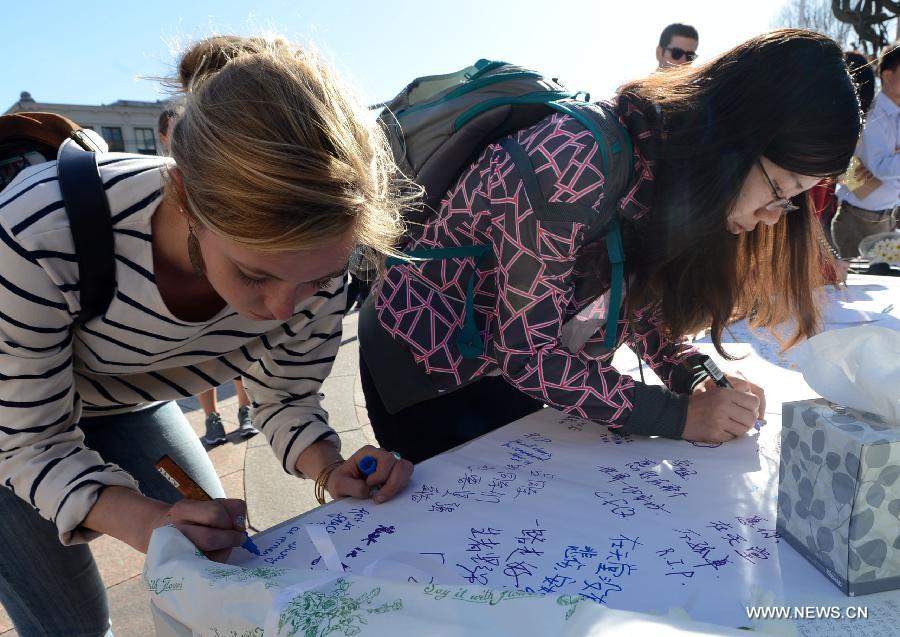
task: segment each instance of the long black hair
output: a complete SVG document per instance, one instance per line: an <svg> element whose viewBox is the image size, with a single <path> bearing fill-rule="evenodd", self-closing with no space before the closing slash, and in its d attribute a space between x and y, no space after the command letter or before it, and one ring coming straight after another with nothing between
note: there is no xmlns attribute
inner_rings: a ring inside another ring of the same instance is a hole
<svg viewBox="0 0 900 637"><path fill-rule="evenodd" d="M656 184L650 228L630 266L633 275L628 307L636 308L648 298L660 298L663 322L670 336L677 337L710 327L714 344L721 353L721 332L730 321L750 316L753 325L769 327L794 318L797 328L786 345L815 333L820 319L813 292L821 282L819 231L806 196L795 197L800 209L787 215L772 227L760 223L754 231L737 236L729 233L726 221L749 174L761 157L800 175L828 177L843 173L852 155L860 132L859 103L839 46L827 37L807 30L783 29L763 34L739 45L704 65L671 68L623 86L618 93L638 106L659 134L636 142L654 166Z"/></svg>

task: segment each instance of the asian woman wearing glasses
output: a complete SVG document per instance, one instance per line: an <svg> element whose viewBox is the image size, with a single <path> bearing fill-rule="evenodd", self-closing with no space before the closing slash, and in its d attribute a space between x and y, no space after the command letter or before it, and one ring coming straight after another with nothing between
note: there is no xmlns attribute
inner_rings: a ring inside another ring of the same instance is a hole
<svg viewBox="0 0 900 637"><path fill-rule="evenodd" d="M363 387L374 431L380 443L418 461L547 405L625 432L721 443L744 435L766 411L763 388L734 377L731 388L715 387L698 369L699 354L684 338L707 328L720 354L723 329L732 320L747 318L757 327L771 327L792 319L797 328L786 345L815 334L820 319L814 292L821 284L819 229L804 193L824 177L841 174L851 158L860 130L859 103L839 46L825 36L802 30L779 30L758 36L703 64L679 66L624 85L609 104L634 146L632 178L627 186L612 190L593 136L574 119L557 113L487 148L451 189L425 226L413 229L406 250L486 243L492 250L487 258L405 263L388 267L374 301L360 319ZM624 250L624 295L615 344L604 346L612 278L604 237L587 239L584 224L550 217L546 206L537 212L508 148L511 139L527 156L548 202L580 202L620 223ZM407 387L427 382L435 396L414 405L389 404L378 386L387 366L396 372L405 356L412 371ZM635 350L664 381L665 387L647 385L617 371L610 362L615 349L625 343ZM472 357L459 350L457 337L466 323L467 305L455 291L472 275L474 327L485 345ZM378 344L387 342L397 347L388 357ZM367 314L376 328L366 336Z"/></svg>

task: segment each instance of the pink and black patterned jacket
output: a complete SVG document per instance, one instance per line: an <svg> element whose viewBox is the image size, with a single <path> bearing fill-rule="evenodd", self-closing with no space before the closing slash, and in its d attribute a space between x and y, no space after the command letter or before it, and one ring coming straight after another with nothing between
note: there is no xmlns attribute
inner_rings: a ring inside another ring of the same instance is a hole
<svg viewBox="0 0 900 637"><path fill-rule="evenodd" d="M663 337L654 302L632 315L620 317L618 344L628 343L664 380L666 387L644 385L610 366L613 352L602 348L603 327L577 352L566 351L561 338L561 326L609 288L609 276L587 276L583 255L586 224L542 218L534 213L513 160L500 144L490 144L448 192L435 216L426 225L412 229L408 250L488 244L494 253L480 261L474 274L476 322L485 343L485 353L476 359L462 357L455 342L464 321L466 289L476 261L472 258L406 263L388 268L374 305L380 326L410 351L417 365L438 388L450 389L487 373L499 373L520 390L563 411L633 433L680 438L684 425L693 374L687 367L696 351L684 342L671 342ZM600 214L605 191L597 144L590 132L569 116L554 114L513 136L528 155L547 202L581 202ZM653 185L652 167L636 146L651 134L639 112L622 100L615 108L636 144L634 177L617 204L626 255L640 248L646 230Z"/></svg>

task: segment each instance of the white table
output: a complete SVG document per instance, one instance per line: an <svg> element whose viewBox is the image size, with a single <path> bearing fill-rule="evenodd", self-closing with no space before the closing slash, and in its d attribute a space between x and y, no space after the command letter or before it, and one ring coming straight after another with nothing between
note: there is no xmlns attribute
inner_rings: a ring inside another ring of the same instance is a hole
<svg viewBox="0 0 900 637"><path fill-rule="evenodd" d="M893 635L900 618L900 593L892 592L849 599L774 533L782 401L815 397L787 357L775 356L764 338L733 346L732 354L749 354L742 362L721 364L726 369L737 367L767 389L767 426L741 440L720 447L692 445L686 442L614 436L598 425L545 410L419 465L407 491L383 506L346 499L315 510L256 536L262 559L237 551L233 563L258 570L224 570L195 556L189 546L170 538L156 538L148 557L147 578L154 583L180 580L179 586L151 596L158 621L171 634L183 635L216 625L221 634L253 624L273 635L289 604L319 599L341 574L359 591L377 589L406 602L401 611L342 594L341 601L356 607L354 630L382 635L387 628L432 633L441 625L447 634L564 634L586 634L602 625L607 634L666 634L731 634L731 627L744 626L767 632L824 636ZM855 311L879 310L900 300L900 280L851 275L848 290L839 294L847 312L831 315L843 321ZM744 606L795 606L836 607L840 613L867 606L869 620L806 620L795 623L747 620ZM486 605L483 589L547 593ZM603 604L578 604L578 612L567 620L562 605L587 594ZM615 364L628 373L636 361L620 351ZM900 309L896 308L877 323L900 322ZM712 628L688 622L689 618L718 625Z"/></svg>

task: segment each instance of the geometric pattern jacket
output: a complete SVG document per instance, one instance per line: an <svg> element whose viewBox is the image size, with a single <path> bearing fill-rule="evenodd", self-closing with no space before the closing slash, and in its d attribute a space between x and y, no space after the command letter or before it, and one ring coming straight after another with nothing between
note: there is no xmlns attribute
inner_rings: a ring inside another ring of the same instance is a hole
<svg viewBox="0 0 900 637"><path fill-rule="evenodd" d="M489 145L451 188L436 213L424 225L412 227L404 251L489 244L493 252L478 261L471 257L429 261L403 262L387 269L374 305L380 326L410 351L415 362L437 388L452 389L485 374L498 373L521 391L560 410L632 433L680 438L686 417L688 395L695 375L688 368L697 352L688 343L664 338L656 303L651 302L629 316L620 315L618 345L627 344L661 377L666 387L647 385L617 371L611 364L613 350L603 349L603 326L577 352L569 352L562 343L562 326L611 286L603 237L584 246L586 224L536 217L515 164L499 142ZM613 105L635 144L633 177L625 192L606 194L597 143L590 132L568 115L555 114L512 135L531 160L541 191L549 202L582 202L601 215L603 197L620 195L617 206L626 258L644 242L653 187L652 167L638 148L651 134L640 112L623 99ZM464 322L467 288L474 274L475 321L486 347L478 358L462 357L455 342Z"/></svg>

